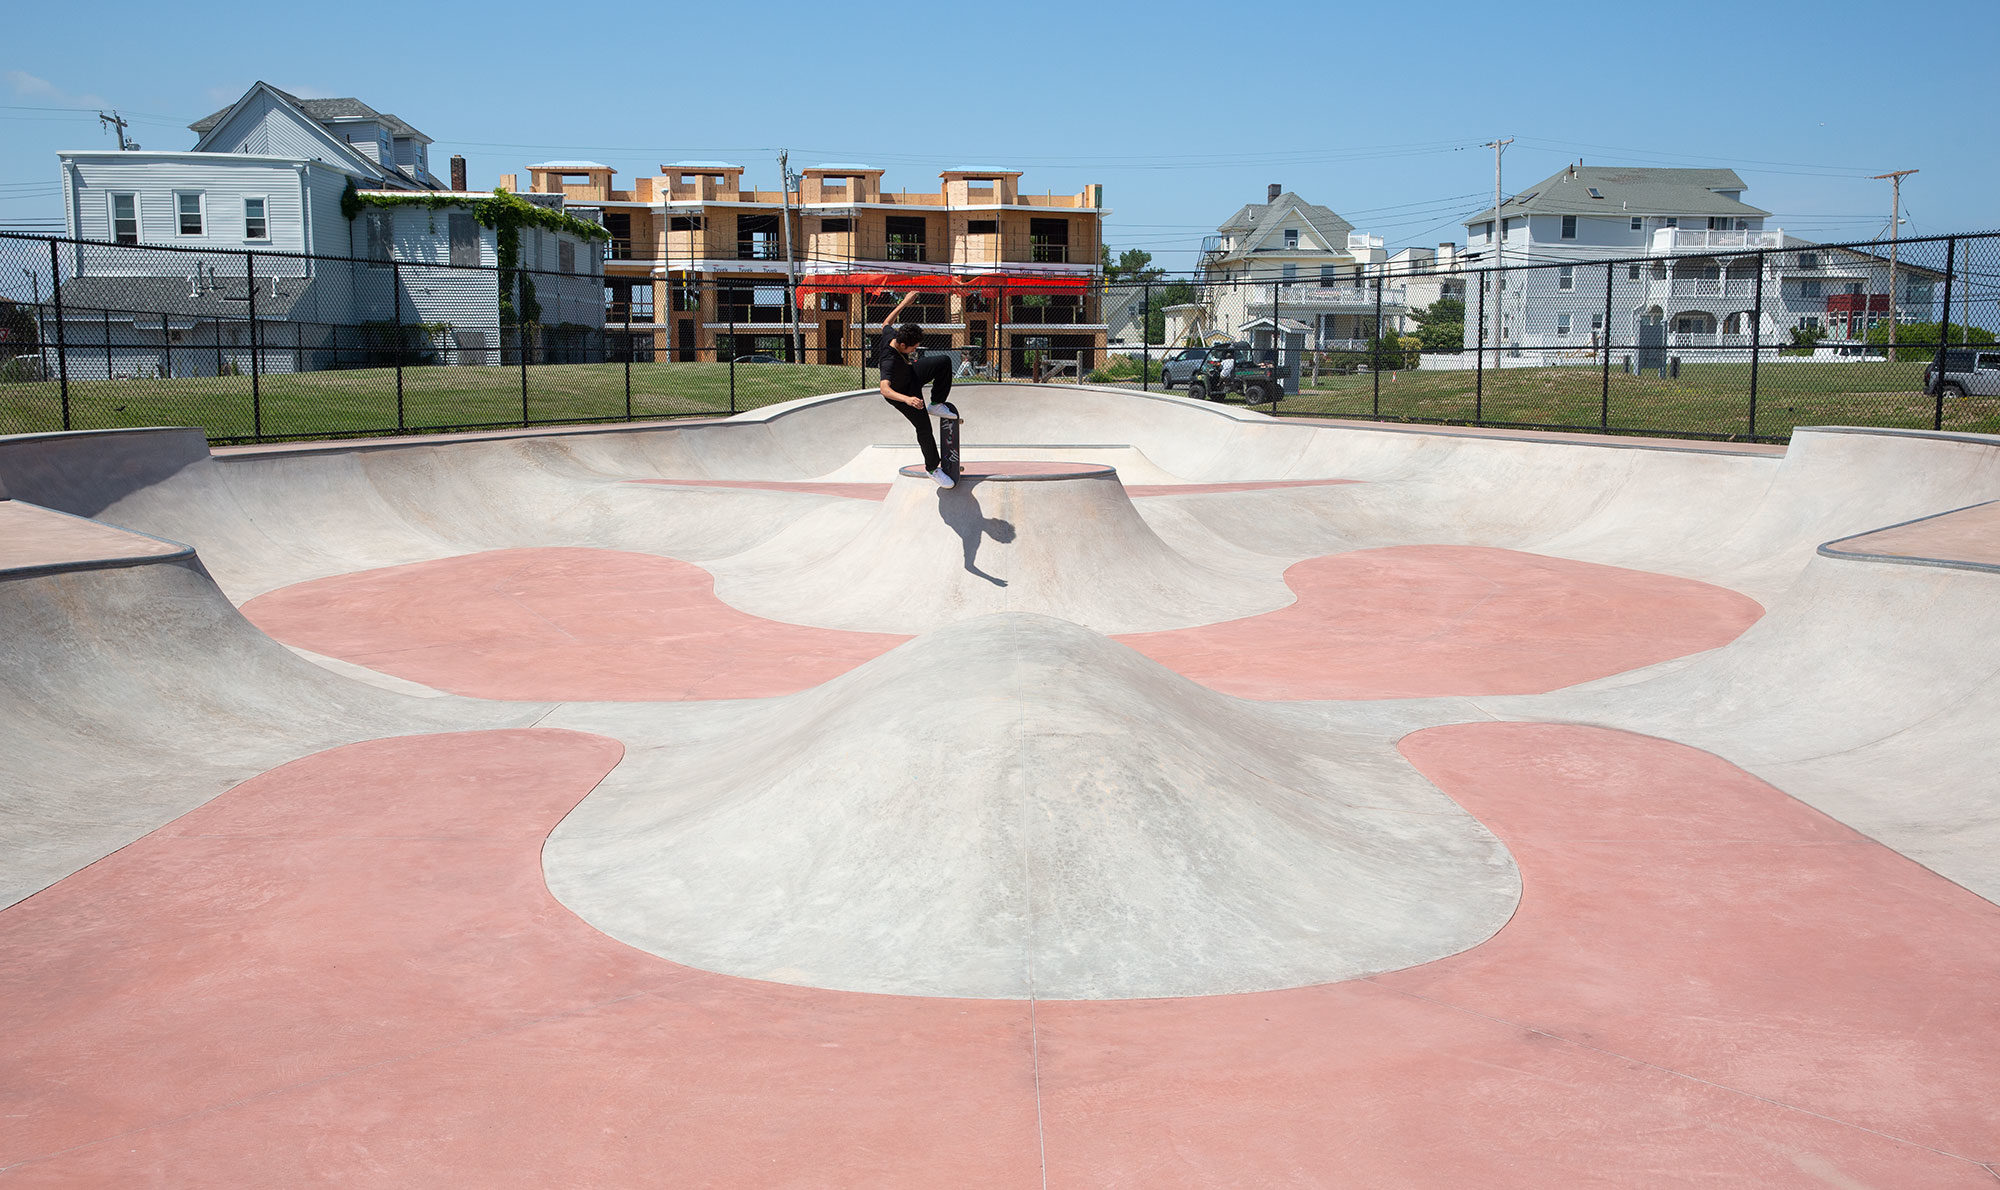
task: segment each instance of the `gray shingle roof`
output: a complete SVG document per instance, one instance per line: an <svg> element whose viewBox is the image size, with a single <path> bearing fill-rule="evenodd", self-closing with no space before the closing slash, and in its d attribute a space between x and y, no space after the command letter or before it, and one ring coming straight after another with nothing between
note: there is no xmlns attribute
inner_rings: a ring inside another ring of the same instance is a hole
<svg viewBox="0 0 2000 1190"><path fill-rule="evenodd" d="M427 136L392 114L381 113L354 97L303 99L266 84L272 91L315 121L356 118L374 118L380 120L393 136L419 138L429 141ZM205 134L217 125L236 106L233 104L188 126L198 134Z"/></svg>
<svg viewBox="0 0 2000 1190"><path fill-rule="evenodd" d="M1273 225L1274 220L1281 220L1288 211L1296 210L1304 220L1324 236L1333 251L1344 251L1347 245L1346 236L1353 231L1353 226L1328 207L1307 203L1293 192L1285 191L1274 203L1246 204L1217 228L1219 233L1250 233L1259 228ZM1250 258L1253 254L1247 248L1249 236L1245 234L1239 237L1241 246L1221 255L1218 259L1224 262Z"/></svg>
<svg viewBox="0 0 2000 1190"><path fill-rule="evenodd" d="M249 297L244 277L218 277L213 287L198 289L188 277L80 276L63 282L63 303L75 317L87 318L99 311L112 310L114 321L155 321L165 314L175 320L248 317ZM259 278L256 301L258 319L285 319L310 282L303 277Z"/></svg>
<svg viewBox="0 0 2000 1190"><path fill-rule="evenodd" d="M1597 166L1568 167L1502 203L1508 217L1555 214L1766 216L1770 213L1716 191L1742 191L1747 187L1738 175L1730 169L1685 169ZM1463 219L1468 225L1493 219L1492 207ZM1603 198L1593 198L1589 192L1595 187Z"/></svg>

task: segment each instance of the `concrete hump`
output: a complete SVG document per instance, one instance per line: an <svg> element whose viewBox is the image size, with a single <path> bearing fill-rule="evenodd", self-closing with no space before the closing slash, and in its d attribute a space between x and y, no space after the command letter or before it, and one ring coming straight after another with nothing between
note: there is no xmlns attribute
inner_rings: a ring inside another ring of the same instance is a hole
<svg viewBox="0 0 2000 1190"><path fill-rule="evenodd" d="M968 464L965 478L953 489L941 489L919 473L899 473L880 509L848 535L828 536L818 524L777 535L756 548L711 563L719 597L742 610L781 621L857 631L918 633L971 617L1010 611L1051 615L1106 633L1165 630L1260 614L1293 602L1276 562L1258 571L1243 568L1235 556L1215 562L1174 549L1139 515L1114 468L1076 463L1019 461L1007 464Z"/></svg>
<svg viewBox="0 0 2000 1190"><path fill-rule="evenodd" d="M1102 999L1233 993L1330 982L1433 960L1484 941L1508 919L1519 897L1518 875L1502 844L1404 763L1379 735L1352 737L1210 691L1093 632L1044 616L1007 613L941 628L812 691L742 707L743 721L694 745L640 747L553 832L543 856L550 889L578 914L612 936L675 961L716 972L831 989L951 997Z"/></svg>

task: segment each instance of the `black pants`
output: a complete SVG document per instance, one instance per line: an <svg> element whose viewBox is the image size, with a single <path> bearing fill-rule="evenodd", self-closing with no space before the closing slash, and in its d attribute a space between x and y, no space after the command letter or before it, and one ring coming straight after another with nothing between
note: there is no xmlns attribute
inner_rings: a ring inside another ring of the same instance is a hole
<svg viewBox="0 0 2000 1190"><path fill-rule="evenodd" d="M950 356L940 354L921 357L912 363L919 391L909 395L922 397L922 387L927 384L931 387L930 403L942 404L947 401L952 383ZM885 398L885 402L912 423L923 458L926 471L934 471L940 466L940 456L929 414L920 409Z"/></svg>

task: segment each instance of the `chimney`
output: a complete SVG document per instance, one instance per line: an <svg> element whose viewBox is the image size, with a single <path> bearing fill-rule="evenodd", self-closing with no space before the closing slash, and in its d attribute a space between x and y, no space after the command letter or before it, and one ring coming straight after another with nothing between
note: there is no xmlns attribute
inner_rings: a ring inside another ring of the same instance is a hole
<svg viewBox="0 0 2000 1190"><path fill-rule="evenodd" d="M455 154L450 158L450 180L452 190L462 192L467 189L466 180L466 160L463 155Z"/></svg>
<svg viewBox="0 0 2000 1190"><path fill-rule="evenodd" d="M1274 203L1280 196L1282 192L1282 185L1277 183L1268 184L1267 191L1267 203Z"/></svg>

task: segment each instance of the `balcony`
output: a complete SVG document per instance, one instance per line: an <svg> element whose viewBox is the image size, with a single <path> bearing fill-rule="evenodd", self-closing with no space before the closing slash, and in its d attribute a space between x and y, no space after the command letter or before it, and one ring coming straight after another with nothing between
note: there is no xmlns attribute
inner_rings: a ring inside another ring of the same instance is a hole
<svg viewBox="0 0 2000 1190"><path fill-rule="evenodd" d="M1669 255L1704 251L1777 249L1783 246L1783 229L1740 230L1661 228L1652 233L1648 249L1649 255Z"/></svg>
<svg viewBox="0 0 2000 1190"><path fill-rule="evenodd" d="M1372 310L1377 299L1373 286L1323 286L1299 284L1279 284L1278 299L1281 308L1288 305L1321 309L1337 307L1366 308ZM1384 307L1400 307L1406 304L1407 288L1399 286L1383 286L1381 296ZM1257 307L1259 283L1251 280L1245 286L1251 310ZM1269 283L1263 283L1267 294Z"/></svg>
<svg viewBox="0 0 2000 1190"><path fill-rule="evenodd" d="M614 238L603 248L603 259L609 261L615 261L635 259L633 252L633 242L628 238Z"/></svg>

